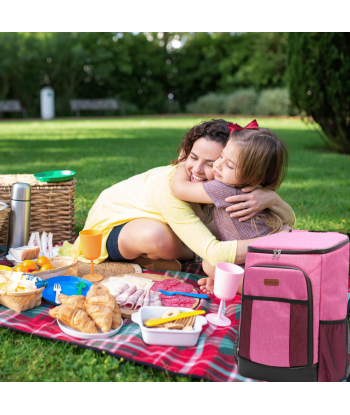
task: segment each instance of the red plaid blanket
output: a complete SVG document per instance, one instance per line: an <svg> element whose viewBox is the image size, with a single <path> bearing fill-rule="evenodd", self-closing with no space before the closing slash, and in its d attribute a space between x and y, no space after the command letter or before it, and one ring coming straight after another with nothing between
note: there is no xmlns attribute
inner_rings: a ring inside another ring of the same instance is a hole
<svg viewBox="0 0 350 415"><path fill-rule="evenodd" d="M83 347L88 348L133 361L172 373L186 375L214 381L252 381L239 375L238 375L233 356L233 345L239 324L241 305L240 306L241 297L237 295L234 300L226 303L225 315L231 319L232 323L231 327L219 328L208 324L204 326L197 345L193 347L170 347L146 345L143 341L139 326L125 319L122 329L113 337L107 339L91 341L76 339L67 335L60 330L55 320L49 316L48 310L52 307L44 302L41 306L21 313L17 313L0 305L0 325L4 327L57 341L63 341ZM184 281L198 287L197 281L201 277L193 272L200 273L201 263L183 264L187 272L168 272L164 274ZM208 312L218 312L219 302L216 298L201 300L200 308Z"/></svg>

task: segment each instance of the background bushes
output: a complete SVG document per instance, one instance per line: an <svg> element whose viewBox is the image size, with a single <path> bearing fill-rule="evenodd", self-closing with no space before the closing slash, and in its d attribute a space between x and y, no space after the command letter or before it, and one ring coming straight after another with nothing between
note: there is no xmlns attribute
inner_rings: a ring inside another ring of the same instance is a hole
<svg viewBox="0 0 350 415"><path fill-rule="evenodd" d="M285 33L165 33L123 33L0 33L0 99L19 99L28 112L29 117L40 117L40 89L49 84L55 91L57 116L71 115L68 101L72 98L118 98L123 104L126 114L150 114L172 112L184 112L187 105L197 101L199 97L210 96L198 102L204 112L226 112L226 96L242 89L249 89L258 92L265 88L285 87L287 37ZM242 102L237 111L247 106L251 114L249 99L241 97ZM4 114L8 118L19 114Z"/></svg>
<svg viewBox="0 0 350 415"><path fill-rule="evenodd" d="M193 103L187 105L187 111L192 113L209 114L233 114L256 115L294 115L297 113L291 107L288 90L285 88L263 89L259 94L253 89L241 89L231 94L219 94L211 93L199 98Z"/></svg>
<svg viewBox="0 0 350 415"><path fill-rule="evenodd" d="M256 108L256 114L263 115L292 115L292 113L288 90L284 88L276 88L274 89L269 89L261 91L258 98Z"/></svg>
<svg viewBox="0 0 350 415"><path fill-rule="evenodd" d="M331 148L337 151L350 154L350 33L289 33L288 60L288 79L292 102L298 109L317 122L322 130L321 134Z"/></svg>

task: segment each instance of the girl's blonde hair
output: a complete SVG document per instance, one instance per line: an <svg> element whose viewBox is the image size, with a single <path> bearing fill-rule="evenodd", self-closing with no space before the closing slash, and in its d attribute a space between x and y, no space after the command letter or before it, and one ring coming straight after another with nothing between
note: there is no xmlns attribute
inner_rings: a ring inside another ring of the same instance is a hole
<svg viewBox="0 0 350 415"><path fill-rule="evenodd" d="M239 131L235 130L231 132L229 139L238 144L240 151L237 168L239 173L239 178L241 185L246 187L260 185L267 189L276 190L279 188L287 173L288 163L288 154L287 149L283 142L269 129L260 127L256 129L244 129ZM280 231L283 225L281 218L269 210L268 211L266 221L267 225L273 229L272 233ZM253 226L256 228L255 222L252 217Z"/></svg>

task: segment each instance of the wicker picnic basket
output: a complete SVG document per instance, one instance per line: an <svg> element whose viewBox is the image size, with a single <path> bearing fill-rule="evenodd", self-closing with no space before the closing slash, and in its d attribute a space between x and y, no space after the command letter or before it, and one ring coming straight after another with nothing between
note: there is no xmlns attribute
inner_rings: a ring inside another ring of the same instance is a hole
<svg viewBox="0 0 350 415"><path fill-rule="evenodd" d="M24 174L20 175L0 175L0 200L8 204L10 204L12 185L17 182L23 182L31 185L31 207L30 232L38 232L42 233L44 231L53 233L53 241L55 244L62 243L66 240L73 241L75 234L75 222L74 220L76 179L69 180L64 182L41 182L35 179L34 175L30 174ZM7 223L5 222L0 230L0 243L6 243L7 237Z"/></svg>
<svg viewBox="0 0 350 415"><path fill-rule="evenodd" d="M42 287L37 290L29 292L21 293L6 293L1 290L0 297L0 304L5 306L16 312L20 312L31 309L40 305L42 300L42 293L45 288L46 287ZM11 275L11 271L0 271L0 276L4 276L8 277Z"/></svg>
<svg viewBox="0 0 350 415"><path fill-rule="evenodd" d="M67 257L61 256L63 257L55 257L50 260L51 263L56 269L51 270L32 273L31 274L39 277L44 280L46 280L54 277L63 276L78 276L78 260L72 257Z"/></svg>
<svg viewBox="0 0 350 415"><path fill-rule="evenodd" d="M5 202L0 201L0 232L4 223L7 221L9 212L10 212L10 208L8 206Z"/></svg>

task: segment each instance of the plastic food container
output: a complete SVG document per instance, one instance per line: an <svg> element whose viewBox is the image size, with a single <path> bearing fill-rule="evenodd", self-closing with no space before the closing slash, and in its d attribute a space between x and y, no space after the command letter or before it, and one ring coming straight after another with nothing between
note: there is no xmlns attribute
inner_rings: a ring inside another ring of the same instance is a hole
<svg viewBox="0 0 350 415"><path fill-rule="evenodd" d="M197 344L203 326L207 324L207 321L205 317L201 315L196 316L195 322L193 327L193 331L176 330L148 328L144 326L143 322L150 318L158 318L162 316L165 311L169 310L174 307L149 306L147 307L141 307L137 313L132 314L131 320L140 326L143 339L145 343L150 345L173 346L184 346L191 347ZM190 312L194 309L180 307L181 312Z"/></svg>

